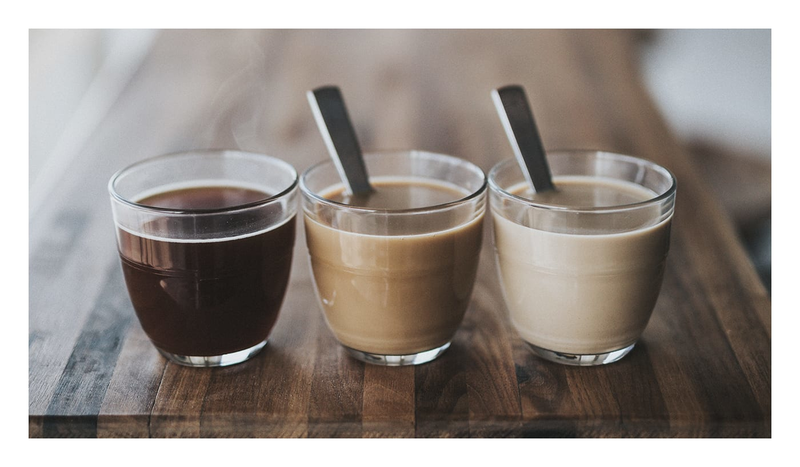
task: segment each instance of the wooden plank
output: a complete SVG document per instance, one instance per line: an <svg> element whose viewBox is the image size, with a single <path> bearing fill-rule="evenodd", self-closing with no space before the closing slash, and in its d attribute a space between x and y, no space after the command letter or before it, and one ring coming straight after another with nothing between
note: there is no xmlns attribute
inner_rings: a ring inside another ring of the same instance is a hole
<svg viewBox="0 0 800 467"><path fill-rule="evenodd" d="M125 298L121 271L115 265L111 273L107 274L107 282L76 342L45 413L42 429L42 437L97 437L97 417L121 349L122 340L132 320L129 303ZM69 420L65 424L57 419L61 416L67 416Z"/></svg>
<svg viewBox="0 0 800 467"><path fill-rule="evenodd" d="M121 350L99 412L97 424L97 437L108 438L145 438L150 436L150 415L157 392L162 379L167 362L157 351L137 323L132 323Z"/></svg>
<svg viewBox="0 0 800 467"><path fill-rule="evenodd" d="M466 359L464 346L468 345L458 334L450 348L443 355L433 362L415 367L415 437L425 438L440 437L464 438L469 436L469 402L465 368Z"/></svg>
<svg viewBox="0 0 800 467"><path fill-rule="evenodd" d="M159 389L154 399L154 403L150 416L150 437L169 438L201 438L201 428L200 424L203 405L215 369L185 367L171 363L167 363Z"/></svg>
<svg viewBox="0 0 800 467"><path fill-rule="evenodd" d="M259 389L257 413L270 418L270 429L264 432L264 436L287 437L306 437L308 433L308 415L316 357L317 337L324 325L321 315L316 312L317 303L307 277L301 272L307 269L307 258L301 254L305 249L305 245L299 240L292 273L293 277L285 302L297 304L293 307L284 306L264 357L267 362Z"/></svg>
<svg viewBox="0 0 800 467"><path fill-rule="evenodd" d="M107 279L107 273L110 269L110 255L101 253L103 246L114 246L105 242L107 238L99 227L101 223L90 210L83 208L66 209L44 227L53 233L52 238L32 247L29 268L29 305L32 310L49 310L45 313L29 313L29 413L33 415L45 415L49 405L85 323L93 310L102 316L102 311L96 309L96 300L105 293L108 300L118 289L118 284L111 284ZM113 287L113 292L104 292L104 287Z"/></svg>
<svg viewBox="0 0 800 467"><path fill-rule="evenodd" d="M513 343L518 337L510 324L495 271L495 259L490 248L483 248L478 274L488 279L479 281L473 293L472 308L468 313L458 335L469 338L463 340L468 363L465 369L468 394L470 437L494 437L515 436L521 429L522 411L520 397L520 390L513 358ZM484 240L491 244L491 222L486 223Z"/></svg>
<svg viewBox="0 0 800 467"><path fill-rule="evenodd" d="M414 379L414 367L403 367L399 368L370 365L365 365L362 416L363 437L414 437L415 432Z"/></svg>
<svg viewBox="0 0 800 467"><path fill-rule="evenodd" d="M258 425L260 420L256 413L260 385L265 376L263 372L266 348L256 357L241 364L211 370L208 387L203 397L200 419L199 437L247 437L253 426ZM251 428L245 431L245 427Z"/></svg>
<svg viewBox="0 0 800 467"><path fill-rule="evenodd" d="M308 409L308 436L317 438L350 437L362 437L362 420L364 369L365 364L349 357L336 341L331 331L319 332Z"/></svg>

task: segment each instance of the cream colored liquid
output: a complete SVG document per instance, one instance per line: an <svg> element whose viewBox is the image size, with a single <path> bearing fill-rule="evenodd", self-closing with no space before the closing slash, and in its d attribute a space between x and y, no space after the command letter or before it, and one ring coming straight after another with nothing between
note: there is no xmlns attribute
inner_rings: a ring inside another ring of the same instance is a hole
<svg viewBox="0 0 800 467"><path fill-rule="evenodd" d="M493 218L496 249L501 280L512 323L525 341L551 351L576 354L597 354L621 349L634 343L645 329L659 294L669 243L670 219L624 233L587 235L549 232L524 226L495 214ZM583 178L556 179L555 183L560 192L532 197L536 202L564 206L607 206L645 201L654 197L654 193L635 184ZM508 190L520 196L531 197L524 184ZM647 215L656 220L658 214L655 209Z"/></svg>
<svg viewBox="0 0 800 467"><path fill-rule="evenodd" d="M419 235L365 235L339 230L306 216L306 236L316 288L329 326L343 345L366 352L385 355L406 355L439 347L452 339L464 316L474 284L482 238L482 213L457 227ZM407 181L373 183L377 194L369 203L369 207L401 209L439 204L463 198L467 193L445 185ZM342 201L346 198L339 189L323 194L328 199Z"/></svg>
<svg viewBox="0 0 800 467"><path fill-rule="evenodd" d="M375 190L370 194L355 196L341 189L323 196L327 199L349 205L379 209L401 210L434 206L451 202L462 198L468 194L449 185L425 183L417 181L410 183L408 179L399 179L385 180L373 183Z"/></svg>
<svg viewBox="0 0 800 467"><path fill-rule="evenodd" d="M553 206L574 208L572 209L585 208L618 206L632 204L652 199L656 196L654 192L638 185L610 179L592 178L577 176L571 177L559 177L555 179L557 190L538 193L533 193L527 185L518 186L512 193L532 200L537 203Z"/></svg>

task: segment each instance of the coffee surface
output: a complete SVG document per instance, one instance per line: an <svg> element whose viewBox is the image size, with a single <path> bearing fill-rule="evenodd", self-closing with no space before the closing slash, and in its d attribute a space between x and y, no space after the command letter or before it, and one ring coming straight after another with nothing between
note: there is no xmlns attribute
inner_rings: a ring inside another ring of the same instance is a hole
<svg viewBox="0 0 800 467"><path fill-rule="evenodd" d="M575 177L558 177L553 181L557 190L534 193L526 186L517 186L512 188L510 192L538 203L552 206L574 208L589 208L619 206L634 204L652 199L657 196L653 191L634 183L598 177L573 176Z"/></svg>
<svg viewBox="0 0 800 467"><path fill-rule="evenodd" d="M154 194L137 201L140 204L154 207L185 210L208 209L220 209L232 207L262 200L270 197L267 193L257 190L246 188L226 186L204 186L178 189Z"/></svg>
<svg viewBox="0 0 800 467"><path fill-rule="evenodd" d="M254 346L266 338L276 321L288 282L295 234L295 220L294 216L281 225L252 235L216 241L172 241L167 238L143 237L118 228L119 252L127 287L135 310L144 330L157 347L168 352L185 356L212 356L235 352ZM143 198L138 203L178 209L214 209L266 198L266 193L239 187L203 187L171 191ZM191 223L176 223L176 228L187 229Z"/></svg>
<svg viewBox="0 0 800 467"><path fill-rule="evenodd" d="M422 208L444 204L459 200L467 194L465 190L448 184L431 182L417 179L392 179L372 182L374 192L364 195L353 195L341 189L323 194L325 198L341 203L361 207L377 209L388 209L393 210Z"/></svg>

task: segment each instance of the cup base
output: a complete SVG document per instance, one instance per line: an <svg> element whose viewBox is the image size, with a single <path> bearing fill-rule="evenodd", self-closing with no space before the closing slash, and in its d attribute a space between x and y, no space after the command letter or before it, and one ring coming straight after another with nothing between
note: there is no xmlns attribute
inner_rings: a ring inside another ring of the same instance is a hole
<svg viewBox="0 0 800 467"><path fill-rule="evenodd" d="M383 366L402 366L419 365L433 361L446 351L450 346L450 341L441 346L433 349L412 354L404 355L385 355L370 353L343 346L351 357L367 363Z"/></svg>
<svg viewBox="0 0 800 467"><path fill-rule="evenodd" d="M172 362L185 366L194 367L221 367L233 365L247 361L263 349L267 342L266 338L265 340L249 348L235 352L216 356L189 356L179 355L167 352L161 349L157 349L163 356Z"/></svg>
<svg viewBox="0 0 800 467"><path fill-rule="evenodd" d="M573 354L553 351L535 346L534 344L527 343L534 353L538 356L549 361L572 366L594 366L603 365L615 362L619 360L629 353L634 347L636 342L624 348L604 353L596 354Z"/></svg>

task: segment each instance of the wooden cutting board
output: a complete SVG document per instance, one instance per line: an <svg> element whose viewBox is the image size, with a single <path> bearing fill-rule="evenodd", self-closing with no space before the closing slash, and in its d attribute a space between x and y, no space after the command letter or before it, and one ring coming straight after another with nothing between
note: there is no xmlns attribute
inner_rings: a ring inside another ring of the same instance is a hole
<svg viewBox="0 0 800 467"><path fill-rule="evenodd" d="M636 64L634 33L627 31L433 31L161 31L140 66L125 79L113 104L97 123L83 122L90 130L73 160L30 213L29 366L29 437L767 437L771 436L771 301L748 260L728 218L700 180L689 156L669 129L642 84ZM327 329L312 289L302 228L298 233L291 282L281 314L266 349L250 362L222 369L191 369L165 362L142 333L127 296L117 257L106 184L113 171L148 156L192 148L227 147L266 153L289 160L299 171L328 157L305 98L305 91L323 84L339 84L365 150L414 148L457 155L477 163L487 172L495 163L513 156L488 94L491 89L511 82L526 86L546 148L594 148L637 155L667 166L678 178L678 194L666 275L654 315L638 346L620 362L597 368L571 368L534 357L510 326L497 279L489 223L471 305L451 348L437 361L416 367L389 368L366 365L346 356Z"/></svg>

